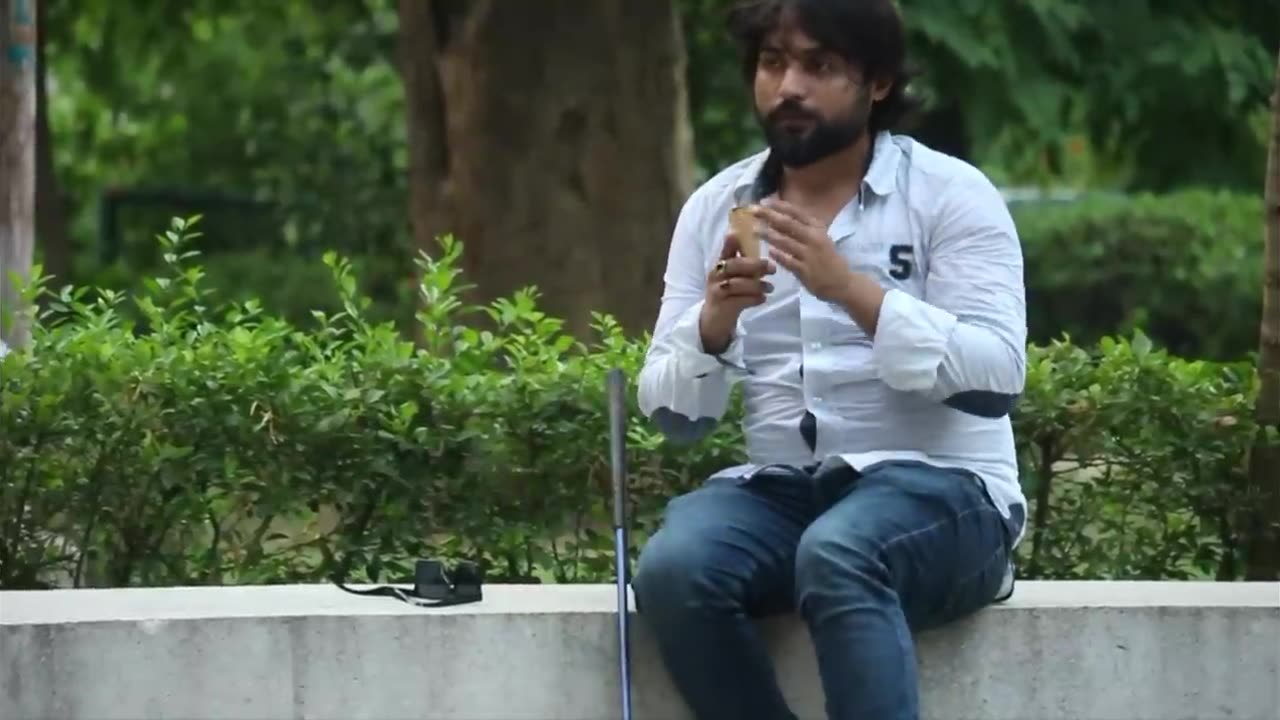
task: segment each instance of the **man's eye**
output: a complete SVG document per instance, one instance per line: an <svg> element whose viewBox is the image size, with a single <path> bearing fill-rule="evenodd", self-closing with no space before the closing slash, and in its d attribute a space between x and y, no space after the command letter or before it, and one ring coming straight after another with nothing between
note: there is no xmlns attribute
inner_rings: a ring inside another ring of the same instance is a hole
<svg viewBox="0 0 1280 720"><path fill-rule="evenodd" d="M820 59L810 62L810 71L815 74L828 74L835 71L835 63L828 59Z"/></svg>

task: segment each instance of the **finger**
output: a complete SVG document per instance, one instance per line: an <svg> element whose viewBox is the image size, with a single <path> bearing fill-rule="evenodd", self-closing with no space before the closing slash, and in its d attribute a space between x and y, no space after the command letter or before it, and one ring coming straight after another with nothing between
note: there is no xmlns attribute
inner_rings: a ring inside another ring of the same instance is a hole
<svg viewBox="0 0 1280 720"><path fill-rule="evenodd" d="M798 260L804 260L808 249L807 245L792 235L778 230L770 229L764 232L764 236L770 247L779 249L788 255Z"/></svg>
<svg viewBox="0 0 1280 720"><path fill-rule="evenodd" d="M790 253L782 249L777 244L771 244L769 251L769 256L779 265L798 276L802 275L803 263Z"/></svg>
<svg viewBox="0 0 1280 720"><path fill-rule="evenodd" d="M728 277L760 277L776 272L776 266L766 258L740 257L720 260L713 269L712 276L717 279L722 279Z"/></svg>
<svg viewBox="0 0 1280 720"><path fill-rule="evenodd" d="M714 287L721 297L729 298L744 295L752 295L772 292L774 286L769 281L742 277L735 277L719 281Z"/></svg>
<svg viewBox="0 0 1280 720"><path fill-rule="evenodd" d="M762 291L754 293L741 293L722 298L718 302L724 307L731 308L740 311L748 307L761 305L768 301L767 294Z"/></svg>
<svg viewBox="0 0 1280 720"><path fill-rule="evenodd" d="M731 230L726 236L720 256L720 260L727 260L735 257L739 255L741 251L741 244Z"/></svg>
<svg viewBox="0 0 1280 720"><path fill-rule="evenodd" d="M717 295L723 299L730 299L742 297L749 297L768 294L773 291L773 285L767 281L742 277L733 277L718 281L714 286Z"/></svg>
<svg viewBox="0 0 1280 720"><path fill-rule="evenodd" d="M766 295L764 293L751 295L739 295L722 301L727 305L735 308L739 311L744 310L749 307L763 305L768 299Z"/></svg>
<svg viewBox="0 0 1280 720"><path fill-rule="evenodd" d="M817 228L821 227L817 220L811 215L802 210L797 206L784 200L775 198L765 201L763 207L766 209L771 209L776 213L789 217L804 227Z"/></svg>
<svg viewBox="0 0 1280 720"><path fill-rule="evenodd" d="M769 206L762 206L756 216L765 221L767 230L776 231L789 236L800 242L805 242L815 228L792 216L779 211Z"/></svg>

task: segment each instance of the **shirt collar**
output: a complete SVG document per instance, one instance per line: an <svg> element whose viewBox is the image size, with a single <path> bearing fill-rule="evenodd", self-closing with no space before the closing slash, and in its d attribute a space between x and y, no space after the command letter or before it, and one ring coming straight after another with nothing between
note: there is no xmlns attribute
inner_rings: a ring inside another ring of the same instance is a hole
<svg viewBox="0 0 1280 720"><path fill-rule="evenodd" d="M733 194L735 205L740 206L757 202L776 191L778 170L775 163L771 162L771 156L769 151L765 150L753 156L743 168L733 187Z"/></svg>
<svg viewBox="0 0 1280 720"><path fill-rule="evenodd" d="M901 160L902 152L891 133L887 131L883 131L877 134L873 148L873 155L871 164L864 178L863 185L877 195L886 196L891 195L895 191L899 165Z"/></svg>
<svg viewBox="0 0 1280 720"><path fill-rule="evenodd" d="M758 201L776 191L779 169L772 159L769 151L765 150L750 158L739 175L732 189L735 205L743 205ZM879 196L888 196L895 191L897 174L902 152L889 131L880 131L874 140L872 161L863 181L863 186Z"/></svg>

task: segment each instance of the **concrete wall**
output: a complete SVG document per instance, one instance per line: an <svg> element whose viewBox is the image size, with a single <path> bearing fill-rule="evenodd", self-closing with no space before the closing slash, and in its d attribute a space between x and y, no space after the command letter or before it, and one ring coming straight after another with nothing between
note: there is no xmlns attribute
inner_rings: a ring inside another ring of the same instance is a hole
<svg viewBox="0 0 1280 720"><path fill-rule="evenodd" d="M613 587L567 586L489 586L483 603L447 609L417 609L391 599L357 597L328 586L294 586L97 590L0 593L0 718L109 719L427 718L443 720L519 719L594 720L619 717ZM1280 713L1280 584L1148 583L1022 583L1014 599L957 625L920 637L924 710L928 720L1276 720ZM765 624L786 692L803 719L824 717L811 646L801 624L789 619ZM688 717L657 661L647 634L636 624L633 635L635 718L668 720Z"/></svg>

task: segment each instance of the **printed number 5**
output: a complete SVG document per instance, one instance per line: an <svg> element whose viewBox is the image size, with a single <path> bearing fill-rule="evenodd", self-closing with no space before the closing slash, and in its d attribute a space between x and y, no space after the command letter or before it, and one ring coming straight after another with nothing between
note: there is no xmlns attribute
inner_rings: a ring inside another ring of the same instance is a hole
<svg viewBox="0 0 1280 720"><path fill-rule="evenodd" d="M889 251L889 257L891 268L889 272L890 276L897 280L906 280L911 276L913 267L913 248L909 245L892 245Z"/></svg>

